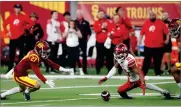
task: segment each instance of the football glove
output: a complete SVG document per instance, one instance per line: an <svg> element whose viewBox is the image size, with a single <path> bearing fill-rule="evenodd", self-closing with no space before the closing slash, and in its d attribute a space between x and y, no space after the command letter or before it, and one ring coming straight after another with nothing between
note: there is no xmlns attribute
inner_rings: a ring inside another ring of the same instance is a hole
<svg viewBox="0 0 181 107"><path fill-rule="evenodd" d="M46 80L48 81L44 82L52 88L56 87L55 86L55 84L53 80Z"/></svg>
<svg viewBox="0 0 181 107"><path fill-rule="evenodd" d="M99 84L101 84L107 80L107 77L103 77L105 78L100 79L98 83Z"/></svg>
<svg viewBox="0 0 181 107"><path fill-rule="evenodd" d="M141 87L143 95L145 95L146 88L145 84L141 84L140 89Z"/></svg>

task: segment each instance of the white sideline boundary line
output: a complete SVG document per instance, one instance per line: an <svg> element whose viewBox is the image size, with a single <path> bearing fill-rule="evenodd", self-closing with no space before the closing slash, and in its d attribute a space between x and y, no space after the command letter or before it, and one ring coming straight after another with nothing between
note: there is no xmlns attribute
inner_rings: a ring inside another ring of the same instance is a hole
<svg viewBox="0 0 181 107"><path fill-rule="evenodd" d="M117 85L97 85L83 86L70 86L62 87L48 88L42 88L39 90L49 90L62 89L70 89L83 88L94 88L107 87L117 87L121 85L119 84ZM168 82L163 82L149 83L146 84L154 84L156 85L157 84L162 84L175 83L175 81L170 81ZM6 90L0 90L3 91L8 91Z"/></svg>
<svg viewBox="0 0 181 107"><path fill-rule="evenodd" d="M86 75L82 76L78 75L71 76L73 75L44 75L46 78L51 79L99 79L105 77L105 76L90 75ZM173 77L171 76L145 76L145 79L148 80L153 80L151 79L156 80L166 80L173 79ZM128 77L126 76L113 76L112 79L120 79L127 80ZM37 78L37 76L33 74L32 74L28 76L32 78ZM5 74L1 74L0 77L1 78L5 79Z"/></svg>

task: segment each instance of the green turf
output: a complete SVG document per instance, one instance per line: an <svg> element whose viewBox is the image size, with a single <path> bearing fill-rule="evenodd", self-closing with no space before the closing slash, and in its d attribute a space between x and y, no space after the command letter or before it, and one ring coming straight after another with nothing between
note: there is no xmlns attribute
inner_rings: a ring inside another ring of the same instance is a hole
<svg viewBox="0 0 181 107"><path fill-rule="evenodd" d="M155 106L153 105L162 106L179 106L181 101L177 100L166 100L161 96L146 96L136 97L135 95L135 98L131 100L119 99L119 97L118 96L114 97L113 96L109 102L104 102L101 98L100 96L87 96L89 95L82 96L78 94L87 94L100 93L104 90L110 91L111 95L114 93L118 95L117 92L117 86L108 87L104 86L105 87L100 87L97 85L97 79L57 79L59 80L55 80L56 86L57 87L61 87L88 86L97 86L99 87L85 87L81 88L79 87L75 88L61 89L50 89L44 90L46 89L40 89L40 90L36 92L31 94L32 100L33 101L24 101L22 94L18 94L14 95L8 97L8 100L0 102L2 103L0 104L15 106L28 106L32 105L33 106L37 105L66 106L79 106L83 105L104 106L125 106L123 105L130 106ZM157 85L160 87L169 90L172 94L179 93L179 89L175 83L169 83L167 84L163 84ZM5 80L1 80L1 90L7 90L17 85L13 82L14 81ZM110 79L110 80L103 84L104 85L120 85L127 81L123 80L115 79ZM150 80L146 82L149 83L168 82L172 82L174 80ZM141 89L137 88L129 92L130 93L141 93ZM42 84L42 88L49 88L46 84ZM153 91L148 90L145 92L150 93L156 93ZM35 101L39 101L40 102L35 102ZM7 103L11 103L12 104L7 104Z"/></svg>

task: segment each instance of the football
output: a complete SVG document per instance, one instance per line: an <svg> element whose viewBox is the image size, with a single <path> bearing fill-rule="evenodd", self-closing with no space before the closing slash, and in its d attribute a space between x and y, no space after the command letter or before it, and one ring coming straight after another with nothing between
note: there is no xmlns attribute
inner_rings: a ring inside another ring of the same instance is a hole
<svg viewBox="0 0 181 107"><path fill-rule="evenodd" d="M101 94L102 99L107 102L110 100L110 93L107 91L103 91Z"/></svg>

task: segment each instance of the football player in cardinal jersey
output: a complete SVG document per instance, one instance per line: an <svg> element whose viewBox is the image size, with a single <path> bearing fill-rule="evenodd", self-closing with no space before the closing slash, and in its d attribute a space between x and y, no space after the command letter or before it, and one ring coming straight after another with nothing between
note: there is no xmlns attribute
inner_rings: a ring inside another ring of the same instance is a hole
<svg viewBox="0 0 181 107"><path fill-rule="evenodd" d="M45 61L53 68L60 71L67 72L73 72L73 70L71 69L66 69L62 67L48 59L50 51L50 49L48 43L44 41L38 41L35 46L34 49L34 50L29 51L27 55L23 58L22 59L12 70L10 70L8 75L13 73L13 80L17 83L19 87L15 87L5 92L0 95L1 100L7 99L6 98L6 96L14 94L19 92L23 92L23 94L25 98L25 100L30 100L30 93L36 91L40 89L40 83L37 83L39 82L35 80L30 78L28 75L30 71L30 69L32 69L38 78L44 83L48 85L52 88L54 88L55 84L54 84L53 80L48 80L44 77L40 71L39 66L39 65L41 61Z"/></svg>
<svg viewBox="0 0 181 107"><path fill-rule="evenodd" d="M135 58L130 54L129 55L128 50L126 46L126 45L121 43L121 44L116 45L115 49L114 50L114 57L116 62L115 64L108 74L104 78L100 79L98 83L101 84L110 78L114 75L115 75L117 70L118 66L121 66L123 70L126 74L128 77L128 81L124 84L123 85L118 87L118 92L122 98L127 99L131 99L133 98L129 96L128 97L127 92L135 88L140 87L142 89L143 95L145 95L145 91L146 87L148 89L157 91L164 95L167 99L171 99L171 97L168 91L162 89L152 84L145 84L144 75L142 71L138 68Z"/></svg>

